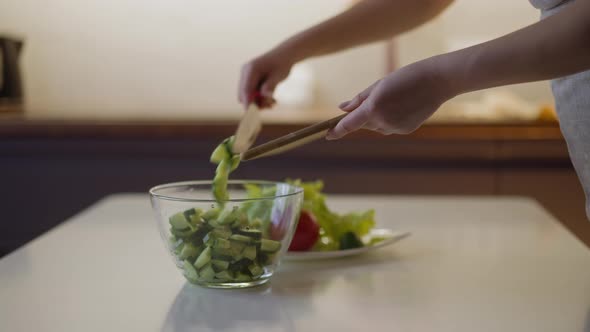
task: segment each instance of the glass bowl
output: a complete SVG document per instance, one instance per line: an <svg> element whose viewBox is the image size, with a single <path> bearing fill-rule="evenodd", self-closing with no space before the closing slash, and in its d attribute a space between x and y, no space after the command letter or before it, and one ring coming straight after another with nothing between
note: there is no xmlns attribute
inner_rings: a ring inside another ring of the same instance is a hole
<svg viewBox="0 0 590 332"><path fill-rule="evenodd" d="M291 241L299 215L303 197L303 189L286 183L263 181L248 181L230 180L228 184L229 199L218 204L212 197L211 189L212 181L196 181L165 184L150 189L151 202L161 236L176 265L190 283L206 287L223 288L242 288L264 284L270 279Z"/></svg>

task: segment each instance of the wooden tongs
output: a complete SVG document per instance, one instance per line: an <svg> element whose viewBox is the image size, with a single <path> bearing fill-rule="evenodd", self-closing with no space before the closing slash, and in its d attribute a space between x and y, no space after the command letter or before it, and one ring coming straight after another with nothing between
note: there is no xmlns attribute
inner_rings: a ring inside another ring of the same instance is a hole
<svg viewBox="0 0 590 332"><path fill-rule="evenodd" d="M254 140L250 140L251 144L246 149L238 151L234 148L235 153L241 153L241 160L246 161L274 155L288 151L324 137L330 129L331 129L347 114L344 114L333 118L301 129L281 137L272 140L254 147L250 148L256 138L258 131L254 136ZM254 128L256 125L248 125L247 123L242 126L245 128ZM249 121L253 121L252 124L257 120L253 115ZM243 121L247 119L249 115L245 114ZM238 134L236 135L236 144L239 140ZM240 144L239 148L244 148ZM247 137L247 134L242 137Z"/></svg>

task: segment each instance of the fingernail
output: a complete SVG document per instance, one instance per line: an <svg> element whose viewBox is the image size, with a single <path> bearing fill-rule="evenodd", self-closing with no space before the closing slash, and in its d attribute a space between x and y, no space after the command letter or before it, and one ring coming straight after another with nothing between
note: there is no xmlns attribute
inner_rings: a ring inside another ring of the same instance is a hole
<svg viewBox="0 0 590 332"><path fill-rule="evenodd" d="M346 102L342 102L338 107L341 109L347 108L345 107L351 102L349 101L344 101Z"/></svg>

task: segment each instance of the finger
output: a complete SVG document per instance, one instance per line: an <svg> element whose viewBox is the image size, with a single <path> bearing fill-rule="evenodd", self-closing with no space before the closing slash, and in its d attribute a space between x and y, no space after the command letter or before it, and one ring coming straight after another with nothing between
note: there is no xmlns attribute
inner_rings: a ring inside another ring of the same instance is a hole
<svg viewBox="0 0 590 332"><path fill-rule="evenodd" d="M239 100L246 108L250 101L250 97L257 87L260 80L260 76L259 73L254 71L251 66L248 66L243 69L240 80L239 89L238 96L239 94Z"/></svg>
<svg viewBox="0 0 590 332"><path fill-rule="evenodd" d="M351 103L351 100L347 100L349 101L342 102L341 105L340 103L338 107L342 110L344 110L347 106L347 105Z"/></svg>
<svg viewBox="0 0 590 332"><path fill-rule="evenodd" d="M365 94L365 90L354 97L354 98L347 102L343 103L342 107L340 107L341 110L346 112L350 112L354 110L361 105L363 101L367 98L368 94Z"/></svg>
<svg viewBox="0 0 590 332"><path fill-rule="evenodd" d="M367 88L360 93L355 96L352 100L345 102L341 103L339 106L340 109L346 112L350 112L360 106L368 97L375 86L378 82L375 82Z"/></svg>
<svg viewBox="0 0 590 332"><path fill-rule="evenodd" d="M334 128L329 131L326 137L329 140L333 140L341 138L348 134L361 128L369 121L368 110L365 106L361 106L348 114L341 120L338 123Z"/></svg>
<svg viewBox="0 0 590 332"><path fill-rule="evenodd" d="M266 79L262 85L260 91L263 96L267 98L272 98L274 91L280 80L275 77L270 76Z"/></svg>

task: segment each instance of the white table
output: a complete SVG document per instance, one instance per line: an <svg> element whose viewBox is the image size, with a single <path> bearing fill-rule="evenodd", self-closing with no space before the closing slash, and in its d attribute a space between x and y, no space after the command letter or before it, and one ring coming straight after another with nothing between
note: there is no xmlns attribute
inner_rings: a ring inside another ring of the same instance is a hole
<svg viewBox="0 0 590 332"><path fill-rule="evenodd" d="M245 290L219 290L205 289L187 284L168 256L156 230L147 196L135 194L110 196L0 261L0 331L60 331L238 331L506 331L542 331L561 332L590 331L590 253L535 202L520 198L414 198L375 196L334 196L328 201L331 207L342 210L376 208L380 225L413 232L412 236L394 245L361 257L320 262L284 263L269 286Z"/></svg>

